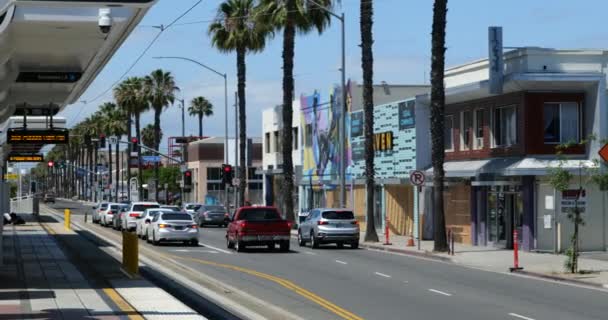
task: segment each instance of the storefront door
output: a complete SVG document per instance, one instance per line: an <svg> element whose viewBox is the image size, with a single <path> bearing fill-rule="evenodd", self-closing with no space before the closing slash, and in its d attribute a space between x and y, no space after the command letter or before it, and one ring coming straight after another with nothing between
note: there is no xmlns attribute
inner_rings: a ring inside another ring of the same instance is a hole
<svg viewBox="0 0 608 320"><path fill-rule="evenodd" d="M521 196L519 192L509 192L499 191L488 193L488 229L487 231L489 244L495 246L503 248L512 248L513 244L513 229L518 227L518 233L521 234L523 207Z"/></svg>

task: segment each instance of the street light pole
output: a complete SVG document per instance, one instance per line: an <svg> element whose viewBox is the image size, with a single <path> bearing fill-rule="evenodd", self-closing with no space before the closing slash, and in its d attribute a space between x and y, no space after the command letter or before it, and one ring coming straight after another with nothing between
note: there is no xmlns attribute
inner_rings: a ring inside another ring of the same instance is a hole
<svg viewBox="0 0 608 320"><path fill-rule="evenodd" d="M341 70L342 104L342 111L340 114L340 128L339 137L340 147L339 151L340 157L340 200L340 207L342 208L346 207L346 168L347 164L346 157L346 123L347 101L346 83L345 60L345 14L343 13L339 15L328 9L324 6L320 4L315 0L306 0L340 21L341 25Z"/></svg>

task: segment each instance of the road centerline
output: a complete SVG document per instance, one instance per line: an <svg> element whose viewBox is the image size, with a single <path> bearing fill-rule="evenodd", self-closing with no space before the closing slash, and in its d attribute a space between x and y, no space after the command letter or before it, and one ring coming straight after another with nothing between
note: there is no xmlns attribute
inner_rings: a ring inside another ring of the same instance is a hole
<svg viewBox="0 0 608 320"><path fill-rule="evenodd" d="M428 291L432 292L446 296L452 296L452 294L442 291L434 289L428 289Z"/></svg>

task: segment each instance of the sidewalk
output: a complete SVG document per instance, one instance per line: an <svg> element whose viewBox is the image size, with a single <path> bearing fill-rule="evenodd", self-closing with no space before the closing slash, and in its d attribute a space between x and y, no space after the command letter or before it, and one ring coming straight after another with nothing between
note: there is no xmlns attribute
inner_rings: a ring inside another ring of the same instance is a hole
<svg viewBox="0 0 608 320"><path fill-rule="evenodd" d="M361 248L380 250L410 255L454 263L495 272L509 272L509 268L513 266L513 251L489 247L464 245L455 243L455 255L451 256L445 253L433 253L433 241L421 241L421 251L417 249L417 240L414 247L407 247L407 241L409 237L390 235L390 245L383 245L386 235L379 233L380 243L363 242L365 233L361 233ZM579 259L579 268L583 273L574 275L564 272L564 262L567 256L550 253L528 252L519 250L519 265L525 269L521 272L528 275L558 280L587 284L598 287L608 288L608 252L582 253ZM297 236L297 231L293 234Z"/></svg>
<svg viewBox="0 0 608 320"><path fill-rule="evenodd" d="M177 319L205 319L164 291L144 279L130 279L120 269L120 264L97 246L73 231L65 230L62 224L46 216L42 224L35 221L33 216L28 214L20 214L28 223L20 226L5 225L3 245L4 249L4 265L0 267L0 320L11 319Z"/></svg>

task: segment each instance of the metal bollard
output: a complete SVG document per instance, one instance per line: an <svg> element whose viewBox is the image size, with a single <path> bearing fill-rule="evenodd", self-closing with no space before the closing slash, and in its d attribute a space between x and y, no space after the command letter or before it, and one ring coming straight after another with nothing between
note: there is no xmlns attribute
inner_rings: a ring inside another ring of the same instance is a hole
<svg viewBox="0 0 608 320"><path fill-rule="evenodd" d="M126 231L122 231L122 245L122 255L123 259L122 266L123 268L129 275L134 276L138 274L138 244L139 244L137 236L133 233Z"/></svg>
<svg viewBox="0 0 608 320"><path fill-rule="evenodd" d="M70 230L71 228L71 213L69 209L65 209L64 212L64 223L65 229Z"/></svg>

